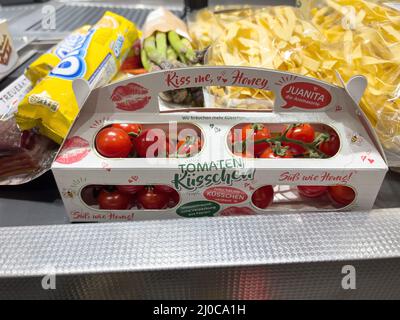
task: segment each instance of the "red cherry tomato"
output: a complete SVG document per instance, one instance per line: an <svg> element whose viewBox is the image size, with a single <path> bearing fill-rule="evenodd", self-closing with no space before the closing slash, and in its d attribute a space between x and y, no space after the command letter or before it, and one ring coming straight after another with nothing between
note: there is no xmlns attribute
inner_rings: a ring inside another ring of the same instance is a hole
<svg viewBox="0 0 400 320"><path fill-rule="evenodd" d="M268 158L272 159L281 158L293 158L293 155L291 151L289 150L284 151L284 155L278 155L271 149L273 148L268 148L258 157L261 158Z"/></svg>
<svg viewBox="0 0 400 320"><path fill-rule="evenodd" d="M135 41L132 47L133 50L130 51L124 61L120 68L122 72L123 71L128 70L141 68L142 66L141 58L140 57L140 53L141 49L140 40L136 40L138 41Z"/></svg>
<svg viewBox="0 0 400 320"><path fill-rule="evenodd" d="M99 153L105 157L114 158L123 158L127 157L130 153L132 149L132 143L128 134L124 130L117 128L105 128L100 131L97 135L95 140L96 144L96 148Z"/></svg>
<svg viewBox="0 0 400 320"><path fill-rule="evenodd" d="M115 187L120 191L129 194L135 194L140 191L144 189L144 186L142 185L119 185Z"/></svg>
<svg viewBox="0 0 400 320"><path fill-rule="evenodd" d="M97 199L100 209L107 210L125 210L129 209L131 204L131 200L128 194L115 190L116 191L109 191L105 189L102 189Z"/></svg>
<svg viewBox="0 0 400 320"><path fill-rule="evenodd" d="M85 187L84 187L81 192L81 198L84 203L90 206L96 205L98 203L97 200L98 194L96 194L96 186L92 185L90 185Z"/></svg>
<svg viewBox="0 0 400 320"><path fill-rule="evenodd" d="M146 187L144 190L140 191L137 195L137 204L139 208L154 210L164 209L168 207L169 198L167 194L156 190L152 187Z"/></svg>
<svg viewBox="0 0 400 320"><path fill-rule="evenodd" d="M299 194L305 197L310 198L315 198L319 197L323 195L327 192L328 188L327 186L297 186Z"/></svg>
<svg viewBox="0 0 400 320"><path fill-rule="evenodd" d="M327 141L320 144L319 149L321 151L325 154L330 157L333 157L339 150L340 144L340 140L336 132L333 132Z"/></svg>
<svg viewBox="0 0 400 320"><path fill-rule="evenodd" d="M139 136L142 131L142 126L141 124L129 123L114 123L113 125L112 123L112 128L118 128L123 130L130 135L134 136L135 137Z"/></svg>
<svg viewBox="0 0 400 320"><path fill-rule="evenodd" d="M140 134L137 138L135 138L133 142L135 150L138 156L142 158L156 158L160 156L164 157L168 157L169 152L172 148L171 143L168 137L165 138L165 141L158 142L159 138L158 136L152 134L150 130L146 130Z"/></svg>
<svg viewBox="0 0 400 320"><path fill-rule="evenodd" d="M167 194L169 198L168 202L168 206L169 208L173 208L178 205L179 201L180 201L180 197L179 193L175 190L173 190L173 192Z"/></svg>
<svg viewBox="0 0 400 320"><path fill-rule="evenodd" d="M313 127L309 124L301 124L290 128L286 135L286 137L289 139L300 141L306 143L311 143L314 141L315 137L315 132ZM283 143L284 146L289 146L294 156L295 155L300 155L305 153L306 151L303 147L297 144L293 143Z"/></svg>
<svg viewBox="0 0 400 320"><path fill-rule="evenodd" d="M344 207L350 204L354 201L355 197L355 191L351 188L346 186L342 186L338 185L340 186L329 186L328 188L328 192L332 200L337 203Z"/></svg>
<svg viewBox="0 0 400 320"><path fill-rule="evenodd" d="M176 192L177 191L173 188L169 186L165 185L154 185L153 188L157 191L161 192L168 193Z"/></svg>
<svg viewBox="0 0 400 320"><path fill-rule="evenodd" d="M255 191L252 196L252 202L256 207L261 209L265 209L270 206L273 201L274 194L273 187L271 186L263 186Z"/></svg>
<svg viewBox="0 0 400 320"><path fill-rule="evenodd" d="M180 196L178 192L173 188L166 185L155 185L153 189L161 193L165 193L168 197L168 207L171 208L175 207L179 202L180 198Z"/></svg>
<svg viewBox="0 0 400 320"><path fill-rule="evenodd" d="M179 156L184 156L188 157L196 155L201 149L202 145L201 139L198 137L189 136L184 139L182 139L178 140L177 147L177 152Z"/></svg>
<svg viewBox="0 0 400 320"><path fill-rule="evenodd" d="M248 141L250 140L253 144L254 142L254 153L256 157L260 155L263 151L267 149L270 145L268 142L256 143L258 141L267 139L271 138L271 134L269 129L264 125L262 124L257 123L255 124L248 124L242 128L241 137L241 141Z"/></svg>

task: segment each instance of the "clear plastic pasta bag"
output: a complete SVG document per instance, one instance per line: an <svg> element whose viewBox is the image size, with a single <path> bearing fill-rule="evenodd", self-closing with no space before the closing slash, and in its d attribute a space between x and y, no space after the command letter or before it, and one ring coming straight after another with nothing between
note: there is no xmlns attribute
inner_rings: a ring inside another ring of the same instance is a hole
<svg viewBox="0 0 400 320"><path fill-rule="evenodd" d="M368 81L368 87L361 101L361 107L372 123L387 153L392 165L400 167L400 3L384 1L338 0L320 0L314 2L309 11L311 21L327 39L325 52L329 54L325 57L335 62L334 67L346 80L357 74L364 75ZM328 81L332 81L334 77L332 73L326 73Z"/></svg>
<svg viewBox="0 0 400 320"><path fill-rule="evenodd" d="M233 22L226 27L224 33L211 47L208 62L212 65L241 65L277 69L296 73L320 79L335 84L340 85L336 72L340 73L345 81L356 75L364 75L368 81L368 86L360 104L373 125L387 153L392 166L400 166L400 10L400 6L397 2L353 0L314 0L304 2L301 8L281 7L270 7L260 10L242 20ZM237 91L239 88L230 88L222 92L220 88L212 88L211 92L218 96L224 94L228 97L241 98L272 99L269 93L258 92L251 90Z"/></svg>

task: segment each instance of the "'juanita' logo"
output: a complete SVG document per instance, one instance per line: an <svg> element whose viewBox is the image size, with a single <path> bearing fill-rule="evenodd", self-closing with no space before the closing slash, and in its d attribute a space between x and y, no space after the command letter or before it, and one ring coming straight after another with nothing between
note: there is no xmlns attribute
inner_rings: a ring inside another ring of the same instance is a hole
<svg viewBox="0 0 400 320"><path fill-rule="evenodd" d="M282 97L286 102L286 105L282 107L288 109L294 107L305 109L319 109L325 107L331 103L332 97L328 91L322 87L317 85L305 82L294 82L296 83L291 83L284 86L281 91Z"/></svg>
<svg viewBox="0 0 400 320"><path fill-rule="evenodd" d="M174 186L177 190L185 189L190 191L194 191L199 188L205 188L211 186L223 184L229 186L238 181L246 181L254 179L255 169L249 168L245 168L243 159L224 159L226 160L221 160L202 163L191 163L179 165L180 171L174 175L172 182Z"/></svg>

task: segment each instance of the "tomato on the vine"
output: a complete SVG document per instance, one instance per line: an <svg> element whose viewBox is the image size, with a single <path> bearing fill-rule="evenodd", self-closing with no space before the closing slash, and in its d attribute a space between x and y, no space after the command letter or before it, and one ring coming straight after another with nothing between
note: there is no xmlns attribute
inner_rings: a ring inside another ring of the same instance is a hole
<svg viewBox="0 0 400 320"><path fill-rule="evenodd" d="M351 187L339 185L337 186L329 186L328 188L328 192L332 200L339 204L343 206L346 206L350 204L354 201L355 197L355 192Z"/></svg>
<svg viewBox="0 0 400 320"><path fill-rule="evenodd" d="M319 150L329 157L333 157L339 150L340 144L340 140L336 132L332 132L334 133L331 133L329 138L327 141L323 142L319 145Z"/></svg>
<svg viewBox="0 0 400 320"><path fill-rule="evenodd" d="M131 200L128 194L121 192L117 190L112 190L102 189L99 194L97 198L97 199L100 209L107 210L125 210L129 209L131 204Z"/></svg>
<svg viewBox="0 0 400 320"><path fill-rule="evenodd" d="M183 139L178 139L177 148L177 152L178 156L183 156L187 157L196 155L201 149L202 145L201 138L192 136L188 136Z"/></svg>
<svg viewBox="0 0 400 320"><path fill-rule="evenodd" d="M259 157L260 158L268 158L272 159L281 158L293 158L293 155L291 151L289 150L282 149L281 154L276 154L278 153L271 148L267 148Z"/></svg>
<svg viewBox="0 0 400 320"><path fill-rule="evenodd" d="M144 189L144 186L142 185L117 185L116 188L120 191L129 194L135 194L140 191Z"/></svg>
<svg viewBox="0 0 400 320"><path fill-rule="evenodd" d="M241 131L241 142L246 141L247 145L249 141L254 144L254 155L257 157L265 150L270 146L269 142L265 142L267 141L256 143L259 141L265 140L271 138L271 134L269 129L265 125L258 123L251 123L253 124L248 124L243 127ZM246 148L246 151L249 151L248 148Z"/></svg>
<svg viewBox="0 0 400 320"><path fill-rule="evenodd" d="M130 137L124 130L117 128L111 128L103 128L97 135L95 141L97 150L102 156L112 158L124 158L128 156L132 150L132 143Z"/></svg>
<svg viewBox="0 0 400 320"><path fill-rule="evenodd" d="M135 137L139 136L142 131L142 126L141 124L131 123L116 123L112 124L113 129L114 128L118 128L123 130L127 133L133 137Z"/></svg>
<svg viewBox="0 0 400 320"><path fill-rule="evenodd" d="M296 140L305 143L311 143L314 141L315 137L315 131L313 127L309 124L305 123L306 124L302 124L296 125L290 128L286 134L286 138L293 140ZM298 144L290 142L285 142L284 141L283 146L288 146L294 155L300 155L305 153L306 149Z"/></svg>
<svg viewBox="0 0 400 320"><path fill-rule="evenodd" d="M274 194L273 187L271 186L263 186L255 191L252 196L252 202L256 207L261 209L265 209L270 206L273 201Z"/></svg>
<svg viewBox="0 0 400 320"><path fill-rule="evenodd" d="M168 207L169 198L167 194L163 192L157 191L154 187L150 186L146 186L144 190L140 191L137 195L137 204L139 208L154 210L164 209Z"/></svg>
<svg viewBox="0 0 400 320"><path fill-rule="evenodd" d="M151 133L151 129L143 132L136 138L135 138L133 142L134 148L138 156L144 158L164 157L168 157L169 152L172 148L171 143L167 135L164 140L159 142L159 136Z"/></svg>
<svg viewBox="0 0 400 320"><path fill-rule="evenodd" d="M319 197L323 195L327 192L328 188L327 186L297 186L297 187L299 194L305 197L310 198L315 198Z"/></svg>

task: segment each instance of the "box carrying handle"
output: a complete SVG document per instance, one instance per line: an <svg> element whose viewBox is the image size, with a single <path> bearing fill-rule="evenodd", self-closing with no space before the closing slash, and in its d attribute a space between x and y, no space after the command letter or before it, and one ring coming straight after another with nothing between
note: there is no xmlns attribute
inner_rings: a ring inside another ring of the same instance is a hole
<svg viewBox="0 0 400 320"><path fill-rule="evenodd" d="M137 76L99 89L97 102L101 102L95 112L136 112L159 113L159 103L158 96L160 92L177 89L213 86L228 86L245 87L271 91L275 94L274 112L314 112L319 111L324 112L334 108L339 104L343 104L349 100L344 89L315 79L285 72L260 68L223 66L213 67L196 67L159 71Z"/></svg>

